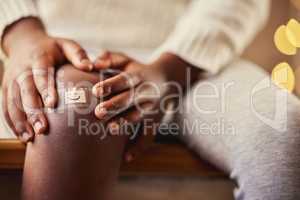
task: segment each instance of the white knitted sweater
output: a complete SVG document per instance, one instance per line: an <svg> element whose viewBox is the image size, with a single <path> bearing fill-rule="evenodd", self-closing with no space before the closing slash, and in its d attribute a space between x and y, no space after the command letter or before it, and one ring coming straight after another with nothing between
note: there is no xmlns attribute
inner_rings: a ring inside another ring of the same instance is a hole
<svg viewBox="0 0 300 200"><path fill-rule="evenodd" d="M50 34L73 39L95 48L124 48L145 49L152 50L154 59L163 52L171 52L176 54L192 64L206 70L211 73L215 73L228 63L241 54L265 23L268 15L270 0L0 0L0 32L1 36L6 26L23 17L36 16L41 18Z"/></svg>

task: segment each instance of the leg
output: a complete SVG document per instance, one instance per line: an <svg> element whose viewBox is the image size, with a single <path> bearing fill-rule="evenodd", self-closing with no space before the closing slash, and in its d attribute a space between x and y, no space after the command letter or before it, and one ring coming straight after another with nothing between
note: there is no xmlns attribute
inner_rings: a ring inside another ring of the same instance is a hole
<svg viewBox="0 0 300 200"><path fill-rule="evenodd" d="M217 77L210 80L198 83L187 96L183 108L183 112L177 117L183 128L183 138L187 144L203 157L229 174L236 182L235 197L239 200L294 200L300 198L300 136L299 132L300 126L300 104L297 98L278 89L272 84L268 85L268 76L252 63L238 61L229 67Z"/></svg>
<svg viewBox="0 0 300 200"><path fill-rule="evenodd" d="M112 185L116 180L122 155L124 145L127 139L126 137L110 137L102 138L105 130L101 129L102 125L94 116L93 108L88 110L91 112L87 112L87 105L82 104L78 105L67 105L60 103L58 110L48 114L50 129L48 135L38 135L33 143L28 144L27 148L23 180L22 195L22 200L67 200L69 199L84 200L107 199ZM60 102L63 102L65 89L59 86L70 87L69 84L79 84L96 83L98 80L98 76L92 74L79 71L71 66L64 66L57 71L57 82L59 89ZM90 93L88 96L92 98L87 101L94 101ZM91 126L87 129L87 123Z"/></svg>

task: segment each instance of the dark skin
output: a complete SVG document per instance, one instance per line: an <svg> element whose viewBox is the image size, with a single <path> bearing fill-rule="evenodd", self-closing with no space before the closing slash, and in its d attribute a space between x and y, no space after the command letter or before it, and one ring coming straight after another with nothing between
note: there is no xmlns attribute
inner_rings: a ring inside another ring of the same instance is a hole
<svg viewBox="0 0 300 200"><path fill-rule="evenodd" d="M48 126L47 119L42 111L36 112L31 112L32 108L35 111L40 110L44 107L54 108L57 103L57 94L54 73L57 67L64 63L71 62L75 68L85 71L97 70L105 68L117 68L124 70L124 74L132 73L130 70L139 72L137 74L148 74L144 70L146 65L137 62L123 54L117 53L111 53L114 65L110 65L110 60L104 55L99 56L93 63L89 60L84 50L74 41L67 39L51 37L46 32L41 21L36 18L25 18L9 26L6 30L3 37L3 47L9 59L7 63L8 69L5 73L3 81L3 109L7 122L21 141L26 142L33 140L35 134L41 134L47 132ZM161 82L166 82L173 81L179 84L183 89L186 87L187 69L191 69L191 81L194 82L201 71L190 65L174 54L164 53L154 62L149 65L153 70L149 75L157 75L161 78ZM141 140L132 150L133 154L138 154L143 149L147 149ZM22 79L22 84L18 79L23 74L34 74L26 80ZM140 81L151 81L151 77L144 76ZM116 85L121 84L116 78L111 84ZM125 156L130 158L126 160L132 160L132 156L130 152ZM138 115L137 111L132 111L130 115ZM127 90L134 88L134 86L125 88ZM153 116L155 118L159 120L160 116ZM38 73L41 70L47 73ZM95 86L94 93L97 97L96 91ZM166 91L161 97L165 94L170 94ZM21 105L15 105L17 101ZM98 112L96 108L95 112L96 116ZM136 118L136 122L142 120ZM112 123L117 121L112 119ZM124 112L123 116L128 115ZM153 80L154 83L158 80Z"/></svg>
<svg viewBox="0 0 300 200"><path fill-rule="evenodd" d="M113 185L116 181L125 145L128 139L126 136L109 136L102 140L100 139L101 131L96 135L90 134L85 132L80 135L80 128L78 120L86 119L91 123L103 123L94 116L93 112L85 114L77 113L73 106L83 109L89 106L91 101L89 99L87 104L74 104L64 108L61 112L47 114L49 125L49 132L44 135L37 135L33 142L28 143L27 147L23 179L22 196L22 200L43 200L45 199L66 200L70 199L83 200L108 199ZM87 73L76 69L70 65L66 65L58 69L56 82L58 86L64 84L75 84L79 82L86 81L93 84L99 81L99 76L95 73ZM68 112L74 112L75 119L73 120L74 126L67 126L68 116ZM59 109L63 106L64 91L67 89L63 89L58 93ZM95 99L91 93L91 88L85 91L90 94L86 97ZM64 75L59 78L62 73Z"/></svg>
<svg viewBox="0 0 300 200"><path fill-rule="evenodd" d="M44 107L52 108L56 106L57 102L57 94L54 73L57 67L65 63L70 62L77 68L82 70L89 71L92 69L92 64L89 60L84 50L74 41L66 39L48 36L41 22L35 18L27 18L18 22L7 28L3 37L3 47L8 57L7 64L7 69L4 75L3 82L3 111L10 126L21 141L26 142L32 140L35 134L40 134L45 133L48 127L48 123L44 113L36 112ZM15 105L19 101L21 105Z"/></svg>
<svg viewBox="0 0 300 200"><path fill-rule="evenodd" d="M169 53L162 54L160 58L148 65L137 62L123 54L112 52L102 55L91 64L85 52L76 42L66 39L52 37L47 35L41 22L34 18L26 18L14 24L7 29L3 38L3 46L8 56L8 69L5 73L3 83L3 108L7 121L12 129L21 141L28 143L25 162L23 186L23 199L37 200L48 199L107 199L112 183L114 183L118 173L119 166L128 137L112 136L101 142L94 136L79 137L76 128L65 126L64 120L65 114L48 114L42 109L45 107L54 108L62 97L57 93L58 75L64 70L65 75L60 81L65 82L75 82L86 80L94 84L93 93L95 99L107 95L100 92L102 87L102 91L107 92L106 88L112 88L109 97L88 114L78 115L76 119L86 119L90 122L97 122L107 124L110 130L120 123L120 119L124 119L129 123L138 123L147 118L153 118L155 123L161 120L161 113L142 115L136 106L129 106L125 104L129 100L128 92L137 88L140 84L148 81L159 85L172 81L178 83L180 87L185 88L187 69L193 70L191 80L195 80L200 72L177 56ZM153 134L147 134L150 137L143 137L126 154L126 160L130 161L145 150L152 143ZM160 91L158 96L153 99L144 99L139 103L141 107L147 110L157 109L159 101L168 94L177 92L167 87ZM100 71L108 68L120 69L122 73L106 80L99 80L97 75L87 71ZM117 107L125 107L124 112L108 116L103 115L100 108L113 109L110 105L117 105ZM133 78L133 84L125 84L123 75ZM149 88L141 88L139 94L149 94ZM67 63L73 63L71 65L58 68ZM119 85L126 86L120 89ZM152 133L154 130L145 130Z"/></svg>
<svg viewBox="0 0 300 200"><path fill-rule="evenodd" d="M168 53L162 54L155 62L148 64L143 64L129 57L122 53L114 52L106 52L95 60L95 68L104 70L109 68L118 70L122 73L112 77L101 81L94 85L93 90L93 94L97 97L112 96L99 104L95 109L95 115L101 120L108 121L108 127L121 127L124 120L134 124L142 122L146 119L152 119L153 123L148 130L143 131L144 136L130 150L125 156L126 161L131 161L135 159L146 150L151 147L155 132L155 126L160 122L163 115L164 105L165 107L169 100L176 100L168 97L175 96L181 98L184 94L187 87L192 85L199 77L201 71L195 68L173 54ZM118 113L119 107L126 110L135 107L135 109L126 112L126 115L122 117L115 117Z"/></svg>

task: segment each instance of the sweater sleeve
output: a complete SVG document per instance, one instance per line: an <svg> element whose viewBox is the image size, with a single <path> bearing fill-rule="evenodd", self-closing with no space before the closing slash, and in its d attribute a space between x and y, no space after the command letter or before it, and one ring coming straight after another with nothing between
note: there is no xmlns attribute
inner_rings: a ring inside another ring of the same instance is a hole
<svg viewBox="0 0 300 200"><path fill-rule="evenodd" d="M22 18L32 16L38 16L38 14L36 6L34 1L32 0L0 0L0 44L2 44L2 39L5 28L16 21ZM0 58L4 58L4 54L2 48L0 48Z"/></svg>
<svg viewBox="0 0 300 200"><path fill-rule="evenodd" d="M270 0L193 0L188 7L184 14L182 15L173 31L167 39L154 53L152 59L158 58L160 54L165 52L174 53L186 61L195 66L205 70L211 74L215 74L224 66L228 64L235 58L243 53L244 49L248 46L255 36L264 26L268 18L269 14Z"/></svg>

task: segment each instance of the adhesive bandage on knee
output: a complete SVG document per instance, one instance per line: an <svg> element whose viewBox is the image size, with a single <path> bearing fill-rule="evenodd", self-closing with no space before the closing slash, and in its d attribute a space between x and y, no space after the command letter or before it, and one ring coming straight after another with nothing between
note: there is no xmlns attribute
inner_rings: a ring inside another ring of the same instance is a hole
<svg viewBox="0 0 300 200"><path fill-rule="evenodd" d="M65 104L78 104L87 103L87 96L86 92L84 88L74 88L76 87L68 89L65 93Z"/></svg>

